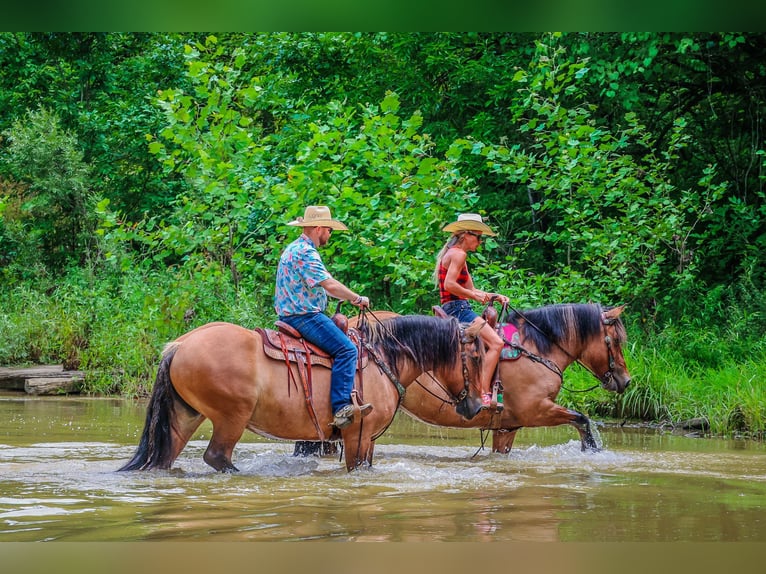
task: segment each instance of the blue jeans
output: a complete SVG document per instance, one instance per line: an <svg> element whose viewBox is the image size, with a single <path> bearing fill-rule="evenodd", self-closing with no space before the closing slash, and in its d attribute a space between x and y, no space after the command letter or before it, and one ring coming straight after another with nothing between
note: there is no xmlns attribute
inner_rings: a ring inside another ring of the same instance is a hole
<svg viewBox="0 0 766 574"><path fill-rule="evenodd" d="M306 340L327 352L333 357L333 364L331 374L331 391L330 395L333 414L341 408L351 403L351 393L353 389L357 363L358 353L357 349L350 340L332 321L328 316L322 313L311 313L299 315L284 316L279 318L299 331Z"/></svg>
<svg viewBox="0 0 766 574"><path fill-rule="evenodd" d="M450 301L441 305L444 310L448 315L456 317L460 323L470 323L478 317L478 313L474 312L467 300L458 300L454 301Z"/></svg>

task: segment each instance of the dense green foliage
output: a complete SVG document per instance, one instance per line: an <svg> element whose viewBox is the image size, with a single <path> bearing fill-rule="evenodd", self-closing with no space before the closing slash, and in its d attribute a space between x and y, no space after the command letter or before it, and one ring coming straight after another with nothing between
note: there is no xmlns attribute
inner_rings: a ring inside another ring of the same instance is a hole
<svg viewBox="0 0 766 574"><path fill-rule="evenodd" d="M150 381L157 353L165 341L202 322L225 319L253 326L272 322L271 297L277 257L296 230L283 225L312 203L327 204L352 230L335 236L322 255L338 278L369 296L377 308L425 313L436 300L430 277L435 255L446 237L439 229L463 210L483 213L500 234L471 259L476 282L509 295L515 308L589 299L606 304L628 303L631 366L636 383L624 397L563 395L590 413L673 421L707 415L716 430L766 430L766 401L761 390L766 359L764 116L766 97L766 35L727 33L524 34L484 33L55 34L5 33L0 34L0 287L0 363L59 360L87 369L92 390L141 394ZM573 386L588 385L575 372Z"/></svg>

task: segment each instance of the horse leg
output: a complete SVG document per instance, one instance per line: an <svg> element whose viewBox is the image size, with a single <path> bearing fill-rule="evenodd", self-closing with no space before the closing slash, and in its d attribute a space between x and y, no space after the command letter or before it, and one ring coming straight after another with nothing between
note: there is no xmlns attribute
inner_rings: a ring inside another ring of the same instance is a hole
<svg viewBox="0 0 766 574"><path fill-rule="evenodd" d="M295 441L293 457L302 457L315 456L320 457L330 455L334 455L338 453L337 443L329 441Z"/></svg>
<svg viewBox="0 0 766 574"><path fill-rule="evenodd" d="M506 454L510 452L518 429L499 429L493 431L492 435L493 439L492 448L492 452Z"/></svg>
<svg viewBox="0 0 766 574"><path fill-rule="evenodd" d="M599 452L601 449L596 440L592 432L590 419L581 413L569 409L569 412L573 417L569 424L577 429L580 435L582 451Z"/></svg>
<svg viewBox="0 0 766 574"><path fill-rule="evenodd" d="M203 456L205 462L219 472L237 472L240 470L235 467L231 460L232 453L235 445L240 440L245 429L245 422L238 423L237 421L227 420L223 421L213 421L213 433L208 446Z"/></svg>
<svg viewBox="0 0 766 574"><path fill-rule="evenodd" d="M176 399L174 403L175 420L172 425L172 460L175 460L179 455L200 425L205 421L206 417L190 407L183 401Z"/></svg>
<svg viewBox="0 0 766 574"><path fill-rule="evenodd" d="M577 429L580 436L582 451L599 452L600 448L591 430L591 423L589 419L580 412L565 408L549 400L545 400L546 405L539 409L539 414L532 416L520 421L521 426L528 427L559 426L565 424L570 425Z"/></svg>
<svg viewBox="0 0 766 574"><path fill-rule="evenodd" d="M370 466L372 463L373 451L374 445L369 434L360 432L358 425L352 425L342 431L343 437L345 459L347 471L351 471L366 463Z"/></svg>

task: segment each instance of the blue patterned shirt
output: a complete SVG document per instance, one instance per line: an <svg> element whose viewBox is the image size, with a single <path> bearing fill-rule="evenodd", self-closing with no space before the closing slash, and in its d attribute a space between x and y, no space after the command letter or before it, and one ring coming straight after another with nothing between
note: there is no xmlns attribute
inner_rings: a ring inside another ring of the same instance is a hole
<svg viewBox="0 0 766 574"><path fill-rule="evenodd" d="M299 238L288 245L281 255L277 272L274 302L276 313L280 317L320 312L324 312L327 306L327 293L320 283L332 277L325 267L318 251L314 244L306 235L302 234Z"/></svg>

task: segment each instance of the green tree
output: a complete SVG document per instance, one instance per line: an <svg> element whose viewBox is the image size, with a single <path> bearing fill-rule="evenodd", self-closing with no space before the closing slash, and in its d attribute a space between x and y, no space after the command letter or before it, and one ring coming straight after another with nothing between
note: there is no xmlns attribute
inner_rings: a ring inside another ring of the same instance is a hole
<svg viewBox="0 0 766 574"><path fill-rule="evenodd" d="M697 261L688 240L696 225L710 216L710 206L725 193L725 185L715 183L715 166L708 166L694 187L678 189L673 182L674 165L689 141L684 120L678 120L664 150L632 113L625 115L620 131L613 131L595 116L596 107L585 100L587 94L577 88L589 71L586 61L572 62L556 34L540 42L539 51L527 70L518 70L514 78L521 85L519 103L516 109L516 124L527 140L510 148L503 146L488 146L482 151L492 169L505 175L511 183L524 187L530 201L526 213L533 227L521 234L531 243L542 245L546 256L535 271L556 280L550 283L551 294L559 298L593 299L605 302L637 302L639 309L652 308L658 299L692 274Z"/></svg>
<svg viewBox="0 0 766 574"><path fill-rule="evenodd" d="M3 134L10 142L5 160L8 170L22 184L15 187L16 193L12 199L18 202L18 217L27 231L27 242L38 247L38 257L52 268L59 268L71 263L80 265L84 263L91 245L96 224L93 210L95 195L89 187L89 166L84 162L75 137L61 128L58 117L45 108L27 114L23 121L18 121Z"/></svg>
<svg viewBox="0 0 766 574"><path fill-rule="evenodd" d="M343 257L333 263L337 273L351 276L388 304L397 301L409 308L432 292L429 278L435 244L433 234L440 224L476 201L470 182L459 172L460 145L439 158L429 137L421 133L422 116L416 112L404 120L399 117L399 97L390 92L379 105L347 106L335 101L298 110L298 102L284 100L274 78L249 75L247 50L238 49L230 53L213 37L187 50L191 94L175 88L160 94L168 125L148 144L168 171L183 174L188 188L174 200L173 217L145 219L133 232L133 225L120 225L112 218L113 235L140 240L153 257L165 263L181 263L214 272L229 268L235 284L243 273L251 274L264 296L271 291L276 260L291 228L283 227L285 221L300 214L307 203L328 203L339 216L354 222L360 239L343 247ZM277 119L280 130L268 132L262 126L266 111L272 124ZM289 113L275 109L276 100ZM342 243L335 241L329 257Z"/></svg>

